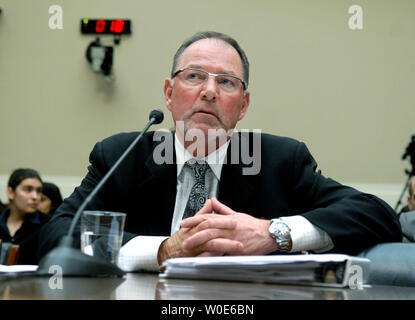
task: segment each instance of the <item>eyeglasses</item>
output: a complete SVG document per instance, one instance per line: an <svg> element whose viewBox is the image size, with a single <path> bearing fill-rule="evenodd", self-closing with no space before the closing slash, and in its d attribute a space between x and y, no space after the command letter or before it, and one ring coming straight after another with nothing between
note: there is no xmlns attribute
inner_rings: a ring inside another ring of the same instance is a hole
<svg viewBox="0 0 415 320"><path fill-rule="evenodd" d="M216 82L220 89L227 92L231 93L237 91L240 87L240 83L242 84L244 92L246 89L246 85L244 81L238 77L232 75L226 74L216 74L205 71L200 69L194 68L184 68L177 71L173 74L173 78L178 76L181 81L186 85L195 87L207 82L209 76L215 77Z"/></svg>

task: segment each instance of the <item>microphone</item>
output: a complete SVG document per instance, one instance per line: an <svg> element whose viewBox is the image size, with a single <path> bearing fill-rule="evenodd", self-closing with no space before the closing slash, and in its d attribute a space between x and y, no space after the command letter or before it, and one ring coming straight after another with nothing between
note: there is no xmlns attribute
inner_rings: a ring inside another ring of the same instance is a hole
<svg viewBox="0 0 415 320"><path fill-rule="evenodd" d="M152 110L149 117L149 121L152 121L154 119L153 123L156 124L160 124L164 119L164 115L162 111L160 110Z"/></svg>
<svg viewBox="0 0 415 320"><path fill-rule="evenodd" d="M76 212L71 223L70 228L66 236L63 236L58 246L49 252L46 256L41 259L36 274L43 276L50 276L50 268L58 266L61 268L63 276L97 276L101 277L110 276L121 276L126 275L124 271L114 264L102 259L84 254L80 250L73 247L73 235L75 227L82 213L87 205L102 187L116 169L134 147L141 138L148 130L152 124L158 124L162 122L164 118L162 110L154 110L150 112L149 121L141 133L135 139L86 198Z"/></svg>

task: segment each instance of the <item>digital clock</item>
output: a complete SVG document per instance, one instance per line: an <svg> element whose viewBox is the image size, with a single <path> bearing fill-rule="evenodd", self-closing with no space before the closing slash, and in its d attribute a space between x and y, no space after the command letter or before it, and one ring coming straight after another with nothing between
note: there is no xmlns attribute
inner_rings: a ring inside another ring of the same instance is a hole
<svg viewBox="0 0 415 320"><path fill-rule="evenodd" d="M131 34L131 20L119 19L89 19L85 18L81 20L81 33L84 34Z"/></svg>

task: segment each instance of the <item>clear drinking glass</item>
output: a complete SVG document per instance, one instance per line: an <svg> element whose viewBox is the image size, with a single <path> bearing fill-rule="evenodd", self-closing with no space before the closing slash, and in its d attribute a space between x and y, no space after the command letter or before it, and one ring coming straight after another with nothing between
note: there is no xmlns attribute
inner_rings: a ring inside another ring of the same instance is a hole
<svg viewBox="0 0 415 320"><path fill-rule="evenodd" d="M84 254L97 257L108 261L114 264L117 264L119 252L121 246L126 215L125 213L105 211L83 211L81 218L81 249Z"/></svg>

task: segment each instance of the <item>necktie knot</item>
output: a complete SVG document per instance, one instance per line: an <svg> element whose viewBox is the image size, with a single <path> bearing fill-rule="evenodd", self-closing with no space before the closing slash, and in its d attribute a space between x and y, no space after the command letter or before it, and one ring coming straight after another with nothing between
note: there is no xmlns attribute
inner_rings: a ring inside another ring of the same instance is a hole
<svg viewBox="0 0 415 320"><path fill-rule="evenodd" d="M206 172L209 167L207 163L200 163L196 161L189 161L185 163L192 169L196 182L204 182Z"/></svg>

